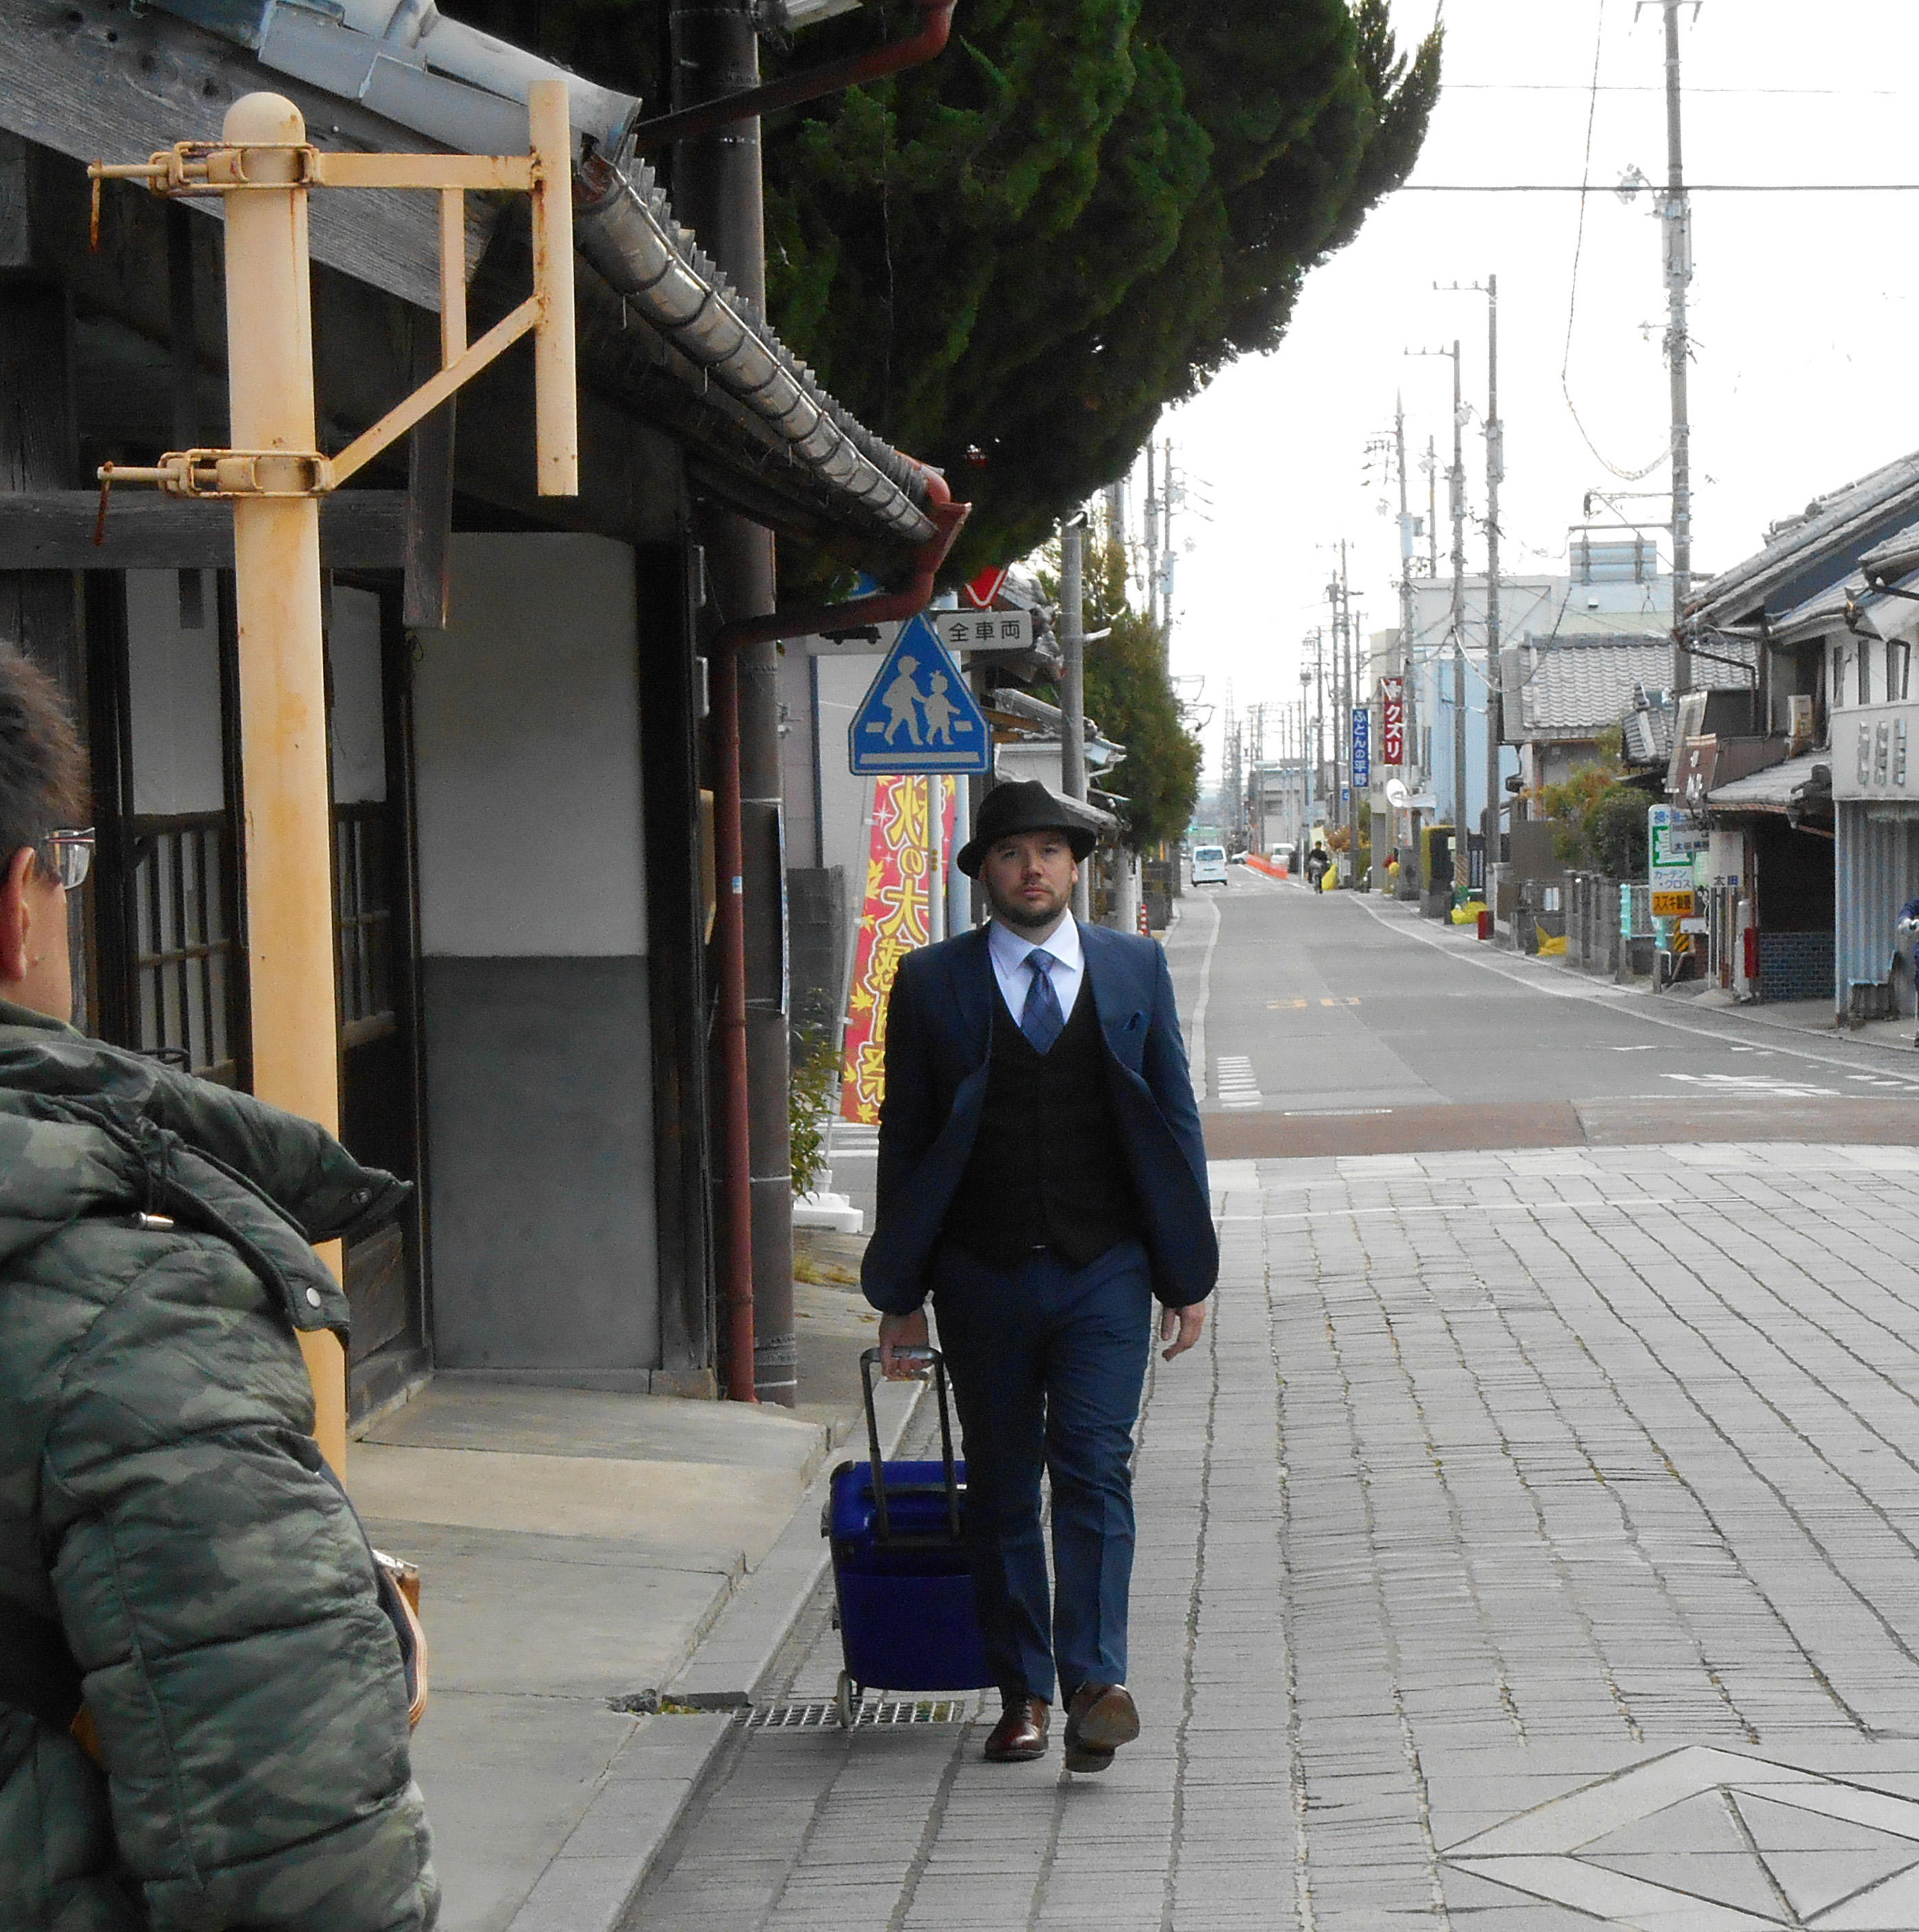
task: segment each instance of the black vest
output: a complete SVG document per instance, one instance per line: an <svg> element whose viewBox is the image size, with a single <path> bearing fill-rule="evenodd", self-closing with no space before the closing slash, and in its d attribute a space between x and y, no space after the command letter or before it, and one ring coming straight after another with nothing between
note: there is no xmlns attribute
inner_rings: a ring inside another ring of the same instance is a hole
<svg viewBox="0 0 1919 1932"><path fill-rule="evenodd" d="M991 1264L1010 1267L1037 1247L1048 1247L1075 1268L1083 1267L1141 1228L1127 1159L1110 1094L1090 976L1084 973L1073 1010L1049 1052L1042 1057L1027 1040L995 985L989 1069L977 1138L943 1225L943 1237Z"/></svg>

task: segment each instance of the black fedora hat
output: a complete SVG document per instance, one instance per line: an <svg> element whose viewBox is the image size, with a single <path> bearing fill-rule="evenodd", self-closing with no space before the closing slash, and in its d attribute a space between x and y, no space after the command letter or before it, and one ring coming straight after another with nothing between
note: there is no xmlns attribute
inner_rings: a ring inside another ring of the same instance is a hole
<svg viewBox="0 0 1919 1932"><path fill-rule="evenodd" d="M974 836L960 850L955 861L962 874L976 878L989 848L997 841L1014 834L1051 830L1065 834L1075 861L1085 860L1097 843L1098 832L1087 809L1053 794L1039 781L1029 780L996 784L979 808Z"/></svg>

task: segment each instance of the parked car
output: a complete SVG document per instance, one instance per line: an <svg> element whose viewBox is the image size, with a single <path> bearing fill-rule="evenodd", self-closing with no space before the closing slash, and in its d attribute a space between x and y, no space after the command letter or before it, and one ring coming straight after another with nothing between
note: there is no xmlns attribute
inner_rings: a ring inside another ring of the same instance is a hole
<svg viewBox="0 0 1919 1932"><path fill-rule="evenodd" d="M1227 870L1228 855L1223 844L1201 844L1192 848L1190 860L1192 883L1196 886L1203 884L1226 885L1230 882Z"/></svg>
<svg viewBox="0 0 1919 1932"><path fill-rule="evenodd" d="M1270 850L1268 856L1270 863L1286 868L1290 874L1297 870L1297 847L1290 842L1273 845Z"/></svg>

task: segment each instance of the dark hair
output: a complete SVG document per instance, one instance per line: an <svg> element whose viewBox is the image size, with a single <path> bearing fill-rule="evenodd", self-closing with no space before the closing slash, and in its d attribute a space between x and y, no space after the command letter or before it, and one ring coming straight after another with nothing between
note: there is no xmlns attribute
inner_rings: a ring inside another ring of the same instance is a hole
<svg viewBox="0 0 1919 1932"><path fill-rule="evenodd" d="M58 686L13 644L0 640L0 866L23 848L34 845L50 831L85 824L88 794L85 755Z"/></svg>

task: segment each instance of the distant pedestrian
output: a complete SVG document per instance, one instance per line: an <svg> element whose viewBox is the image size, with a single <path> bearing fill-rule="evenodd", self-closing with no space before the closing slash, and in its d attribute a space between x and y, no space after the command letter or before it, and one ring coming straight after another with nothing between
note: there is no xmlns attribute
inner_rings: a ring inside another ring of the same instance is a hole
<svg viewBox="0 0 1919 1932"><path fill-rule="evenodd" d="M310 1246L389 1217L406 1191L391 1175L361 1168L319 1127L72 1029L67 901L89 864L81 752L54 687L10 646L0 646L0 1928L18 1932L427 1932L439 1910L421 1798L409 1774L408 1676L362 1533L313 1442L313 1402L295 1330L346 1328L346 1298Z"/></svg>
<svg viewBox="0 0 1919 1932"><path fill-rule="evenodd" d="M908 1372L894 1352L927 1340L924 1300L931 1294L963 1422L968 1478L966 1526L982 1631L1003 1704L984 1755L1000 1763L1043 1756L1056 1693L1065 1700L1064 1763L1073 1772L1101 1772L1140 1728L1126 1675L1128 1596L1135 1537L1129 1460L1158 1298L1168 1360L1197 1341L1218 1266L1203 1143L1165 957L1156 941L1076 922L1069 896L1094 836L1068 805L1030 781L994 788L957 863L983 885L994 916L989 926L906 955L889 995L874 1232L862 1270L890 1376ZM1051 1479L1054 1568L1051 1604L1039 1506L1042 1468Z"/></svg>

